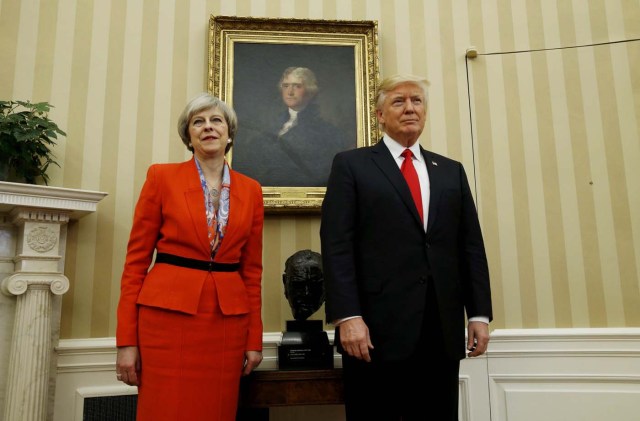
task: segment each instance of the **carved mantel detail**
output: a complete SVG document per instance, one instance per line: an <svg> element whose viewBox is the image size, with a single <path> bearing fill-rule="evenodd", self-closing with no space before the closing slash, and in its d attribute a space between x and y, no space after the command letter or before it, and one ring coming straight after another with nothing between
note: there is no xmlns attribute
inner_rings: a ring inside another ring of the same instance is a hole
<svg viewBox="0 0 640 421"><path fill-rule="evenodd" d="M69 279L63 274L64 254L66 247L66 225L71 220L80 218L96 210L98 202L105 197L105 193L16 183L0 182L0 241L0 252L1 276L0 289L5 305L0 306L0 311L9 312L14 314L0 314L4 324L0 327L0 355L9 355L9 359L0 359L0 411L6 420L43 421L47 419L49 396L52 392L50 364L57 341L57 332L52 332L52 326L59 326L59 313L53 313L53 297L64 295L70 288ZM12 326L4 325L12 321Z"/></svg>
<svg viewBox="0 0 640 421"><path fill-rule="evenodd" d="M62 295L68 291L70 285L67 277L59 273L32 273L20 272L7 277L3 280L0 286L1 291L6 295L13 295L17 296L26 293L29 288L37 289L39 285L49 289L52 294L57 295Z"/></svg>

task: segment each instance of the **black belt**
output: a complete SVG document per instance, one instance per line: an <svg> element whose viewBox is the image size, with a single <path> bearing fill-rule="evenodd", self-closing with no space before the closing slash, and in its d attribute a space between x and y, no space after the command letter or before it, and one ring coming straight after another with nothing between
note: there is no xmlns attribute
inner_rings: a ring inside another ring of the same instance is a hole
<svg viewBox="0 0 640 421"><path fill-rule="evenodd" d="M180 256L164 253L157 253L155 263L164 263L182 267L201 270L211 272L233 272L238 271L240 267L240 263L220 263L212 261L206 261L182 257Z"/></svg>

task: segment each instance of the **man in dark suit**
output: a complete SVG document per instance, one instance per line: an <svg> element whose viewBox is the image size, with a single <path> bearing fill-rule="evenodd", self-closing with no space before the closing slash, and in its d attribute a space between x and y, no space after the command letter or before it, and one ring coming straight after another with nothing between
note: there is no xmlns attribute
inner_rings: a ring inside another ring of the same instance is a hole
<svg viewBox="0 0 640 421"><path fill-rule="evenodd" d="M394 76L381 82L377 95L376 112L384 137L374 146L342 152L335 156L322 209L320 234L326 290L326 320L336 325L335 341L342 355L347 420L458 420L458 381L460 360L465 357L465 312L468 319L466 348L470 357L482 355L487 349L492 311L488 268L479 221L465 171L460 163L422 148L417 142L426 122L428 81L414 76ZM404 157L408 148L411 152L406 163ZM414 175L404 177L405 171Z"/></svg>

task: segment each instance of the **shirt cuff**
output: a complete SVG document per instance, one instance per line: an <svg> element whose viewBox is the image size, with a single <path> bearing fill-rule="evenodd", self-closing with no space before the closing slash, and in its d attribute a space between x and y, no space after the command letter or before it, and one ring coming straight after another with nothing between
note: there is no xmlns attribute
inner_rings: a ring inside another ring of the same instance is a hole
<svg viewBox="0 0 640 421"><path fill-rule="evenodd" d="M489 318L484 316L476 316L468 319L469 322L473 322L477 321L489 324Z"/></svg>
<svg viewBox="0 0 640 421"><path fill-rule="evenodd" d="M330 323L334 325L334 326L338 326L345 321L356 318L361 318L361 316L349 316L351 317L347 317L340 319L335 320Z"/></svg>

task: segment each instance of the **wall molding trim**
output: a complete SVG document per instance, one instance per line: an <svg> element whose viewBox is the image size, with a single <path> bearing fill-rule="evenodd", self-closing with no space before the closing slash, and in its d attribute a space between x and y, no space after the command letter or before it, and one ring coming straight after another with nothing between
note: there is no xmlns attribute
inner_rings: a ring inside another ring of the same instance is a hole
<svg viewBox="0 0 640 421"><path fill-rule="evenodd" d="M460 379L460 419L479 421L508 421L508 417L522 421L574 419L570 414L577 413L584 414L583 420L597 420L593 414L600 414L601 407L613 405L610 419L621 421L633 421L638 414L633 408L640 397L640 328L628 328L564 329L514 329L494 330L487 354L478 358L467 358L461 362ZM115 378L115 338L62 339L56 349L58 358L54 421L81 421L84 397L125 395L136 393L136 388L120 384ZM282 336L282 332L266 332L263 337L264 360L259 369L273 369L277 367L277 348ZM340 355L334 354L335 367L341 366ZM307 419L313 420L313 408L310 407ZM333 343L333 332L327 332Z"/></svg>

